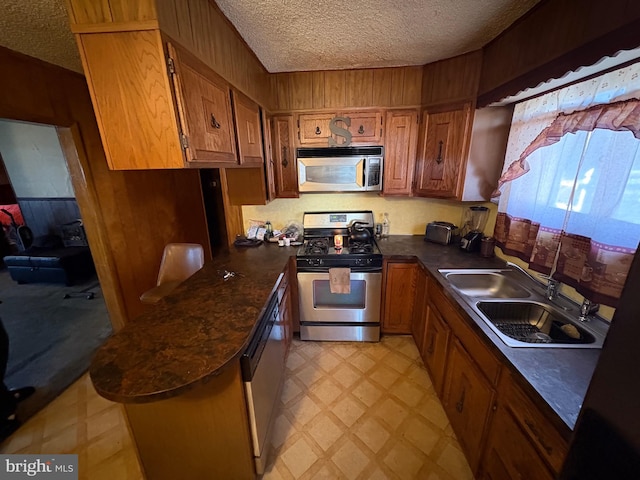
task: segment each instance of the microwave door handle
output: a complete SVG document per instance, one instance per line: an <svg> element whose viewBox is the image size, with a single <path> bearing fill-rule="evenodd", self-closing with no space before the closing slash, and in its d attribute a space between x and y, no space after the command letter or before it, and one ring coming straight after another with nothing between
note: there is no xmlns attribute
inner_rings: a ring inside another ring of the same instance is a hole
<svg viewBox="0 0 640 480"><path fill-rule="evenodd" d="M369 189L368 188L367 180L368 178L368 163L364 157L362 160L364 168L363 169L363 178L362 185L365 190Z"/></svg>

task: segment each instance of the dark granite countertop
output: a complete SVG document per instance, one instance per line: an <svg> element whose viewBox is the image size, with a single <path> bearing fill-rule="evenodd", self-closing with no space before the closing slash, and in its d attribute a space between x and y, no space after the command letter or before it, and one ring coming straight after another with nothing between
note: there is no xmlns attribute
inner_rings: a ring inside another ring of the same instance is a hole
<svg viewBox="0 0 640 480"><path fill-rule="evenodd" d="M482 258L478 254L465 252L454 246L443 246L423 241L423 236L392 236L388 239L382 239L377 242L385 256L408 257L416 256L442 286L446 295L458 306L458 310L466 317L476 333L487 340L487 344L492 350L516 376L521 376L519 384L531 394L539 396L547 405L539 404L544 412L546 405L550 408L547 413L555 413L567 428L573 429L585 395L600 354L599 349L527 348L513 348L506 346L454 289L437 270L441 268L485 268L504 267L505 262L495 257L488 259Z"/></svg>
<svg viewBox="0 0 640 480"><path fill-rule="evenodd" d="M215 258L147 313L128 324L109 339L97 352L90 369L91 378L98 393L106 398L123 403L142 403L173 397L215 376L240 355L246 346L290 256L295 255L296 247L281 247L269 244L254 248L236 248ZM522 386L531 394L539 396L549 408L569 429L573 428L599 355L600 350L515 348L507 347L450 286L438 272L438 268L488 268L504 266L504 262L496 258L487 259L452 246L442 246L424 241L422 236L407 235L378 240L384 256L411 259L417 257L443 287L445 292L491 349L521 381ZM225 269L240 273L228 280L223 280L219 272Z"/></svg>
<svg viewBox="0 0 640 480"><path fill-rule="evenodd" d="M142 403L173 397L218 374L243 352L289 258L295 254L296 247L279 247L274 244L264 244L258 247L232 247L230 252L217 257L142 316L129 323L107 340L94 357L90 369L90 375L97 392L104 397L114 401L126 403ZM236 276L224 281L219 270L237 271Z"/></svg>

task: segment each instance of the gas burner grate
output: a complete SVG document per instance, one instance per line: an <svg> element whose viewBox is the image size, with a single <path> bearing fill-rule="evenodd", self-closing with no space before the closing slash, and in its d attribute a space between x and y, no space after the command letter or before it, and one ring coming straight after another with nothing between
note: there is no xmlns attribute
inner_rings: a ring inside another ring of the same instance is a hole
<svg viewBox="0 0 640 480"><path fill-rule="evenodd" d="M329 248L329 241L325 237L320 239L316 239L308 240L305 249L305 254L316 255L320 254L321 255L327 255Z"/></svg>
<svg viewBox="0 0 640 480"><path fill-rule="evenodd" d="M349 244L349 252L355 254L362 254L373 253L373 245L368 242L353 242Z"/></svg>

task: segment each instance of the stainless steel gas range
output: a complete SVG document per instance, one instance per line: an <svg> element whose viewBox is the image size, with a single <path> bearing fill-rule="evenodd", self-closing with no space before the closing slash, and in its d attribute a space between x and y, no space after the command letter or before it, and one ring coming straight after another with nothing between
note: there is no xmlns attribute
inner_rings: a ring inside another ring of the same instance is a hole
<svg viewBox="0 0 640 480"><path fill-rule="evenodd" d="M296 257L300 308L300 335L302 340L345 341L380 341L380 317L382 266L382 256L374 237L374 216L372 211L346 211L342 212L306 212L303 217L304 243L299 249ZM334 277L330 269L346 269L339 272L347 288L340 293L332 293Z"/></svg>

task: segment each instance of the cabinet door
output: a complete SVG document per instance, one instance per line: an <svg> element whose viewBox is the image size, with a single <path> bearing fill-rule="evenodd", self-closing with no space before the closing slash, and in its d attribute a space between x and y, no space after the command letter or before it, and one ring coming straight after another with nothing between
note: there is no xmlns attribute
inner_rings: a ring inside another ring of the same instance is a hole
<svg viewBox="0 0 640 480"><path fill-rule="evenodd" d="M424 111L415 173L416 179L414 193L419 196L447 198L454 198L460 196L465 171L470 131L471 109L470 103L466 103L458 108L447 111Z"/></svg>
<svg viewBox="0 0 640 480"><path fill-rule="evenodd" d="M416 280L415 297L411 329L414 340L419 351L422 351L423 347L428 308L426 295L427 291L427 276L426 272L422 266L418 266L416 276Z"/></svg>
<svg viewBox="0 0 640 480"><path fill-rule="evenodd" d="M186 139L186 155L189 162L201 162L212 163L222 166L237 165L235 145L235 135L233 127L229 85L212 71L198 61L168 45L169 50L174 66L175 72L173 78L182 132Z"/></svg>
<svg viewBox="0 0 640 480"><path fill-rule="evenodd" d="M298 191L298 179L294 145L294 141L293 116L278 116L272 118L271 126L272 134L272 148L273 162L276 192L276 196L280 198L294 198L299 196Z"/></svg>
<svg viewBox="0 0 640 480"><path fill-rule="evenodd" d="M494 395L494 391L458 340L454 338L449 354L443 399L443 405L453 429L465 453L472 471L476 471L479 464L480 454L486 426L490 416Z"/></svg>
<svg viewBox="0 0 640 480"><path fill-rule="evenodd" d="M551 480L555 478L547 468L544 463L536 454L528 439L514 418L506 408L499 406L493 419L485 450L480 478L487 480L510 480L514 479L527 480Z"/></svg>
<svg viewBox="0 0 640 480"><path fill-rule="evenodd" d="M332 134L329 127L329 124L332 119L338 115L332 113L330 114L301 114L298 116L299 138L299 143L304 146L313 145L329 146L328 141Z"/></svg>
<svg viewBox="0 0 640 480"><path fill-rule="evenodd" d="M442 392L444 384L444 378L450 334L450 329L444 321L436 308L430 305L427 311L427 320L425 328L425 334L422 348L420 351L424 362L430 374L434 388L439 397L442 398Z"/></svg>
<svg viewBox="0 0 640 480"><path fill-rule="evenodd" d="M383 114L380 112L372 111L370 112L346 112L340 113L340 117L348 117L350 120L350 126L348 130L351 134L351 144L380 144L383 132Z"/></svg>
<svg viewBox="0 0 640 480"><path fill-rule="evenodd" d="M251 166L258 166L264 164L262 135L261 126L261 116L260 107L250 99L237 91L233 91L233 109L238 146L238 155L240 165Z"/></svg>
<svg viewBox="0 0 640 480"><path fill-rule="evenodd" d="M414 110L399 110L397 111L388 111L386 115L384 171L383 180L383 195L410 195L411 191L416 154L418 130L418 113Z"/></svg>
<svg viewBox="0 0 640 480"><path fill-rule="evenodd" d="M382 333L411 334L411 329L416 281L417 263L405 263L387 262L384 273L384 303L382 319Z"/></svg>

